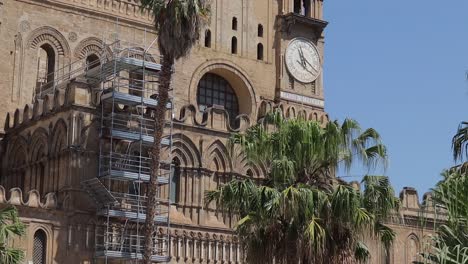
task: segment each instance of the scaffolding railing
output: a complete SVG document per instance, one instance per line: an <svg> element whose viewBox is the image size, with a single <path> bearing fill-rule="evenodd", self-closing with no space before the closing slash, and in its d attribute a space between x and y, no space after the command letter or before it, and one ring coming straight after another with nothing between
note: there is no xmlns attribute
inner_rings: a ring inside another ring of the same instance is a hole
<svg viewBox="0 0 468 264"><path fill-rule="evenodd" d="M123 228L111 228L111 231L96 236L96 250L99 255L107 255L111 258L134 259L141 259L144 251L144 237L141 235L130 234ZM164 235L158 235L153 238L153 245L152 253L154 257L152 259L157 259L157 256L162 256L166 255L169 249L169 239Z"/></svg>
<svg viewBox="0 0 468 264"><path fill-rule="evenodd" d="M151 159L148 157L137 155L113 153L110 155L101 154L100 161L101 167L100 165L99 177L104 178L110 178L114 180L122 180L124 181L130 179L136 180L148 183L151 172ZM161 162L166 165L166 166L160 166L158 176L159 174L158 181L161 185L167 184L171 173L170 164L168 167L167 162Z"/></svg>

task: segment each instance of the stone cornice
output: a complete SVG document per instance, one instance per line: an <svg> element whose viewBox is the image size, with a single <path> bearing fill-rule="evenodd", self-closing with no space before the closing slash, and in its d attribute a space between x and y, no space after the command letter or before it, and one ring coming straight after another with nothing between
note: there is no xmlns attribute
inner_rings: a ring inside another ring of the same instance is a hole
<svg viewBox="0 0 468 264"><path fill-rule="evenodd" d="M319 19L313 18L308 17L294 13L287 13L289 14L280 15L279 17L283 19L285 23L284 23L283 27L284 26L283 30L289 31L290 26L296 24L302 24L309 27L313 28L316 32L318 37L319 36L320 36L325 28L328 24L328 22Z"/></svg>
<svg viewBox="0 0 468 264"><path fill-rule="evenodd" d="M96 19L115 21L118 17L119 23L152 29L153 29L153 18L147 10L142 14L138 0L130 0L126 1L122 0L90 0L86 1L76 0L15 0L17 1L46 7L73 13L80 15L89 15Z"/></svg>

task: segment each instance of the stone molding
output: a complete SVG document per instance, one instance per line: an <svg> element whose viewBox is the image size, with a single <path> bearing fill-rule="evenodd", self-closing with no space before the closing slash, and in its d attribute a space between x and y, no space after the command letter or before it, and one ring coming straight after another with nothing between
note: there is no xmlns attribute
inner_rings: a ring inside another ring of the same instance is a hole
<svg viewBox="0 0 468 264"><path fill-rule="evenodd" d="M69 57L70 55L70 48L66 39L59 31L51 27L41 27L36 29L30 33L27 42L27 47L32 49L36 49L42 44L47 43L53 46L56 51L58 55Z"/></svg>

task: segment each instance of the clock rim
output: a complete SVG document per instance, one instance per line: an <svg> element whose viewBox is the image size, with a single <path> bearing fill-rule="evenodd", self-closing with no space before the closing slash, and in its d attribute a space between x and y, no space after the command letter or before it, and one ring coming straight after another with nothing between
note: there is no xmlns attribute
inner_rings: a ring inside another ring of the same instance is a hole
<svg viewBox="0 0 468 264"><path fill-rule="evenodd" d="M286 48L285 53L285 57L286 55L288 50L291 45L294 41L299 41L301 40L306 42L312 45L312 46L315 50L317 52L319 63L319 70L317 74L313 80L311 81L306 81L300 80L290 71L289 66L286 59L285 62L286 68L289 74L297 81L304 84L309 84L317 80L320 75L322 72L322 64L319 50L318 49L318 48L311 40L304 37L295 37L289 41L288 45Z"/></svg>

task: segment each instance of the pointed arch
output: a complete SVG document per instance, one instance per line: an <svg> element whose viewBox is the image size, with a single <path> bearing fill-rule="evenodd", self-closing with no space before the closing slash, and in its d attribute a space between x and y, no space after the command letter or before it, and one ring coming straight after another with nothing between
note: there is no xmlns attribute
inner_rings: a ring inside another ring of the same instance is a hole
<svg viewBox="0 0 468 264"><path fill-rule="evenodd" d="M29 160L32 162L38 161L41 158L48 155L48 134L46 130L42 128L40 128L35 130L31 138L30 150Z"/></svg>
<svg viewBox="0 0 468 264"><path fill-rule="evenodd" d="M65 122L63 119L59 119L55 124L51 135L51 146L50 151L51 155L55 156L59 154L62 150L66 148L67 138L66 139L67 133L67 127Z"/></svg>
<svg viewBox="0 0 468 264"><path fill-rule="evenodd" d="M230 157L228 153L229 153L225 145L219 140L215 140L206 150L204 153L203 164L205 168L210 168L219 172L232 172L232 162Z"/></svg>
<svg viewBox="0 0 468 264"><path fill-rule="evenodd" d="M28 144L25 138L21 136L18 136L11 139L7 147L7 157L9 157L7 163L7 174L2 176L1 183L6 189L17 187L23 190L25 186L26 171L28 150Z"/></svg>
<svg viewBox="0 0 468 264"><path fill-rule="evenodd" d="M295 118L296 116L296 110L294 106L290 106L287 110L286 114L286 118Z"/></svg>
<svg viewBox="0 0 468 264"><path fill-rule="evenodd" d="M38 128L40 129L35 130L31 138L30 153L30 170L29 177L27 177L25 187L25 191L36 190L41 194L39 195L45 195L46 186L46 182L47 168L46 169L47 162L45 158L48 154L49 147L48 140L48 134L46 130L42 128Z"/></svg>
<svg viewBox="0 0 468 264"><path fill-rule="evenodd" d="M412 233L406 238L405 245L405 263L413 263L413 262L418 260L418 255L420 251L420 243L419 239L417 235L413 233Z"/></svg>
<svg viewBox="0 0 468 264"><path fill-rule="evenodd" d="M264 166L262 164L258 164L250 162L249 161L246 157L244 153L240 148L241 147L237 146L234 149L232 156L233 156L233 162L232 160L233 166L233 170L238 173L256 178L258 177L262 177L264 176L266 171Z"/></svg>
<svg viewBox="0 0 468 264"><path fill-rule="evenodd" d="M201 158L200 153L195 145L190 138L182 134L174 134L173 137L173 156L178 158L180 167L184 167L193 168L200 167L201 163Z"/></svg>
<svg viewBox="0 0 468 264"><path fill-rule="evenodd" d="M306 110L299 110L297 116L299 118L305 120L307 119L307 114Z"/></svg>
<svg viewBox="0 0 468 264"><path fill-rule="evenodd" d="M316 121L318 121L318 113L314 111L311 113L310 112L309 119L309 120Z"/></svg>

